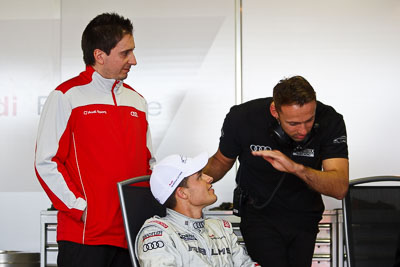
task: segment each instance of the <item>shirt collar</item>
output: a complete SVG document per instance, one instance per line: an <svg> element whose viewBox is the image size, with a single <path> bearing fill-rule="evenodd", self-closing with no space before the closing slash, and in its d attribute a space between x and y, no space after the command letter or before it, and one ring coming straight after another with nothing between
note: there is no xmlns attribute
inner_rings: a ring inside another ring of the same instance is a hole
<svg viewBox="0 0 400 267"><path fill-rule="evenodd" d="M110 79L109 79L102 77L97 71L96 72L92 66L86 66L86 72L91 78L94 85L100 90L105 92L109 92L113 91L118 94L121 90L120 89L123 82L122 80Z"/></svg>
<svg viewBox="0 0 400 267"><path fill-rule="evenodd" d="M188 230L193 230L202 233L204 230L205 225L204 218L196 219L188 217L171 209L167 209L167 216L173 221L182 227L183 227Z"/></svg>

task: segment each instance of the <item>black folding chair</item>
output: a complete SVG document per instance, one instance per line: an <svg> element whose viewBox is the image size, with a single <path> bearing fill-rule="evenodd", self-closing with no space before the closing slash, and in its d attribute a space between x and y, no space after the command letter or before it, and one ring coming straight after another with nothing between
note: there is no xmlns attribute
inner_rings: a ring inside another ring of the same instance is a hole
<svg viewBox="0 0 400 267"><path fill-rule="evenodd" d="M139 230L145 221L147 219L155 215L165 216L167 210L157 201L156 201L148 187L131 186L140 182L149 181L150 177L149 175L146 176L142 176L129 179L118 183L118 191L120 199L121 207L122 212L130 256L134 267L138 267L139 265L135 253L135 239Z"/></svg>
<svg viewBox="0 0 400 267"><path fill-rule="evenodd" d="M394 263L400 260L400 255L396 255L400 249L398 246L400 239L400 176L378 176L376 177L369 177L351 180L348 193L343 202L344 227L346 244L347 260L348 267L388 267L399 266Z"/></svg>

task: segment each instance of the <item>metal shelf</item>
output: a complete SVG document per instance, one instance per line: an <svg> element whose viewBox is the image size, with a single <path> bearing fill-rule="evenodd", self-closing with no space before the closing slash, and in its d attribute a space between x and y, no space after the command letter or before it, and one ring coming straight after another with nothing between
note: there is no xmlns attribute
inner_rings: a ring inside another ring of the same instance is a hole
<svg viewBox="0 0 400 267"><path fill-rule="evenodd" d="M318 233L313 260L312 267L343 267L344 260L343 237L343 220L341 208L336 210L326 210L319 225L320 232ZM41 211L41 234L40 267L57 267L56 263L58 250L58 246L56 240L57 218L57 211ZM214 210L213 211L205 210L204 213L205 217L220 217L232 223L233 229L238 238L239 243L243 245L243 238L241 235L239 226L240 222L240 218L232 214L232 211Z"/></svg>

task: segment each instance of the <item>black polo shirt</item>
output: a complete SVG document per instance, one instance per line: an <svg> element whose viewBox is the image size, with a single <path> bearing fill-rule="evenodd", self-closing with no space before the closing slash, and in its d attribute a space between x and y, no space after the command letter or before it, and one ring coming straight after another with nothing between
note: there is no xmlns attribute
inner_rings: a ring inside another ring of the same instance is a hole
<svg viewBox="0 0 400 267"><path fill-rule="evenodd" d="M282 177L283 172L278 171L269 163L261 157L251 155L252 150L279 150L296 162L321 171L323 160L331 158L348 158L345 123L342 116L331 107L317 101L316 115L314 127L307 146L299 150L291 143L284 143L274 134L272 129L277 126L277 121L271 114L269 110L272 98L264 98L254 100L232 107L225 119L220 140L219 148L223 155L233 159L238 157L240 165L236 179L237 184L240 178L240 184L258 204L264 203L270 196ZM315 191L299 178L287 173L285 178L269 205L263 211L271 215L282 214L286 217L306 216L305 221L320 221L324 206L320 193Z"/></svg>

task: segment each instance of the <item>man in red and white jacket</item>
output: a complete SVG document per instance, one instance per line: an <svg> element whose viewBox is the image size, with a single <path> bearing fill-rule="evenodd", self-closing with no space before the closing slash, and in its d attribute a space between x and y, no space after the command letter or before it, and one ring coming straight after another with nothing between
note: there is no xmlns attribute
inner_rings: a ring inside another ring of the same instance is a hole
<svg viewBox="0 0 400 267"><path fill-rule="evenodd" d="M59 245L58 266L108 266L131 266L126 240L117 189L117 182L133 177L151 174L151 166L153 162L151 139L147 116L147 104L144 98L128 85L123 83L132 65L136 65L136 59L133 52L135 45L132 33L133 29L131 21L113 13L104 13L93 19L87 26L82 35L82 48L87 69L78 76L63 83L50 93L42 112L38 131L35 160L35 170L40 183L46 192L58 212L57 240Z"/></svg>

